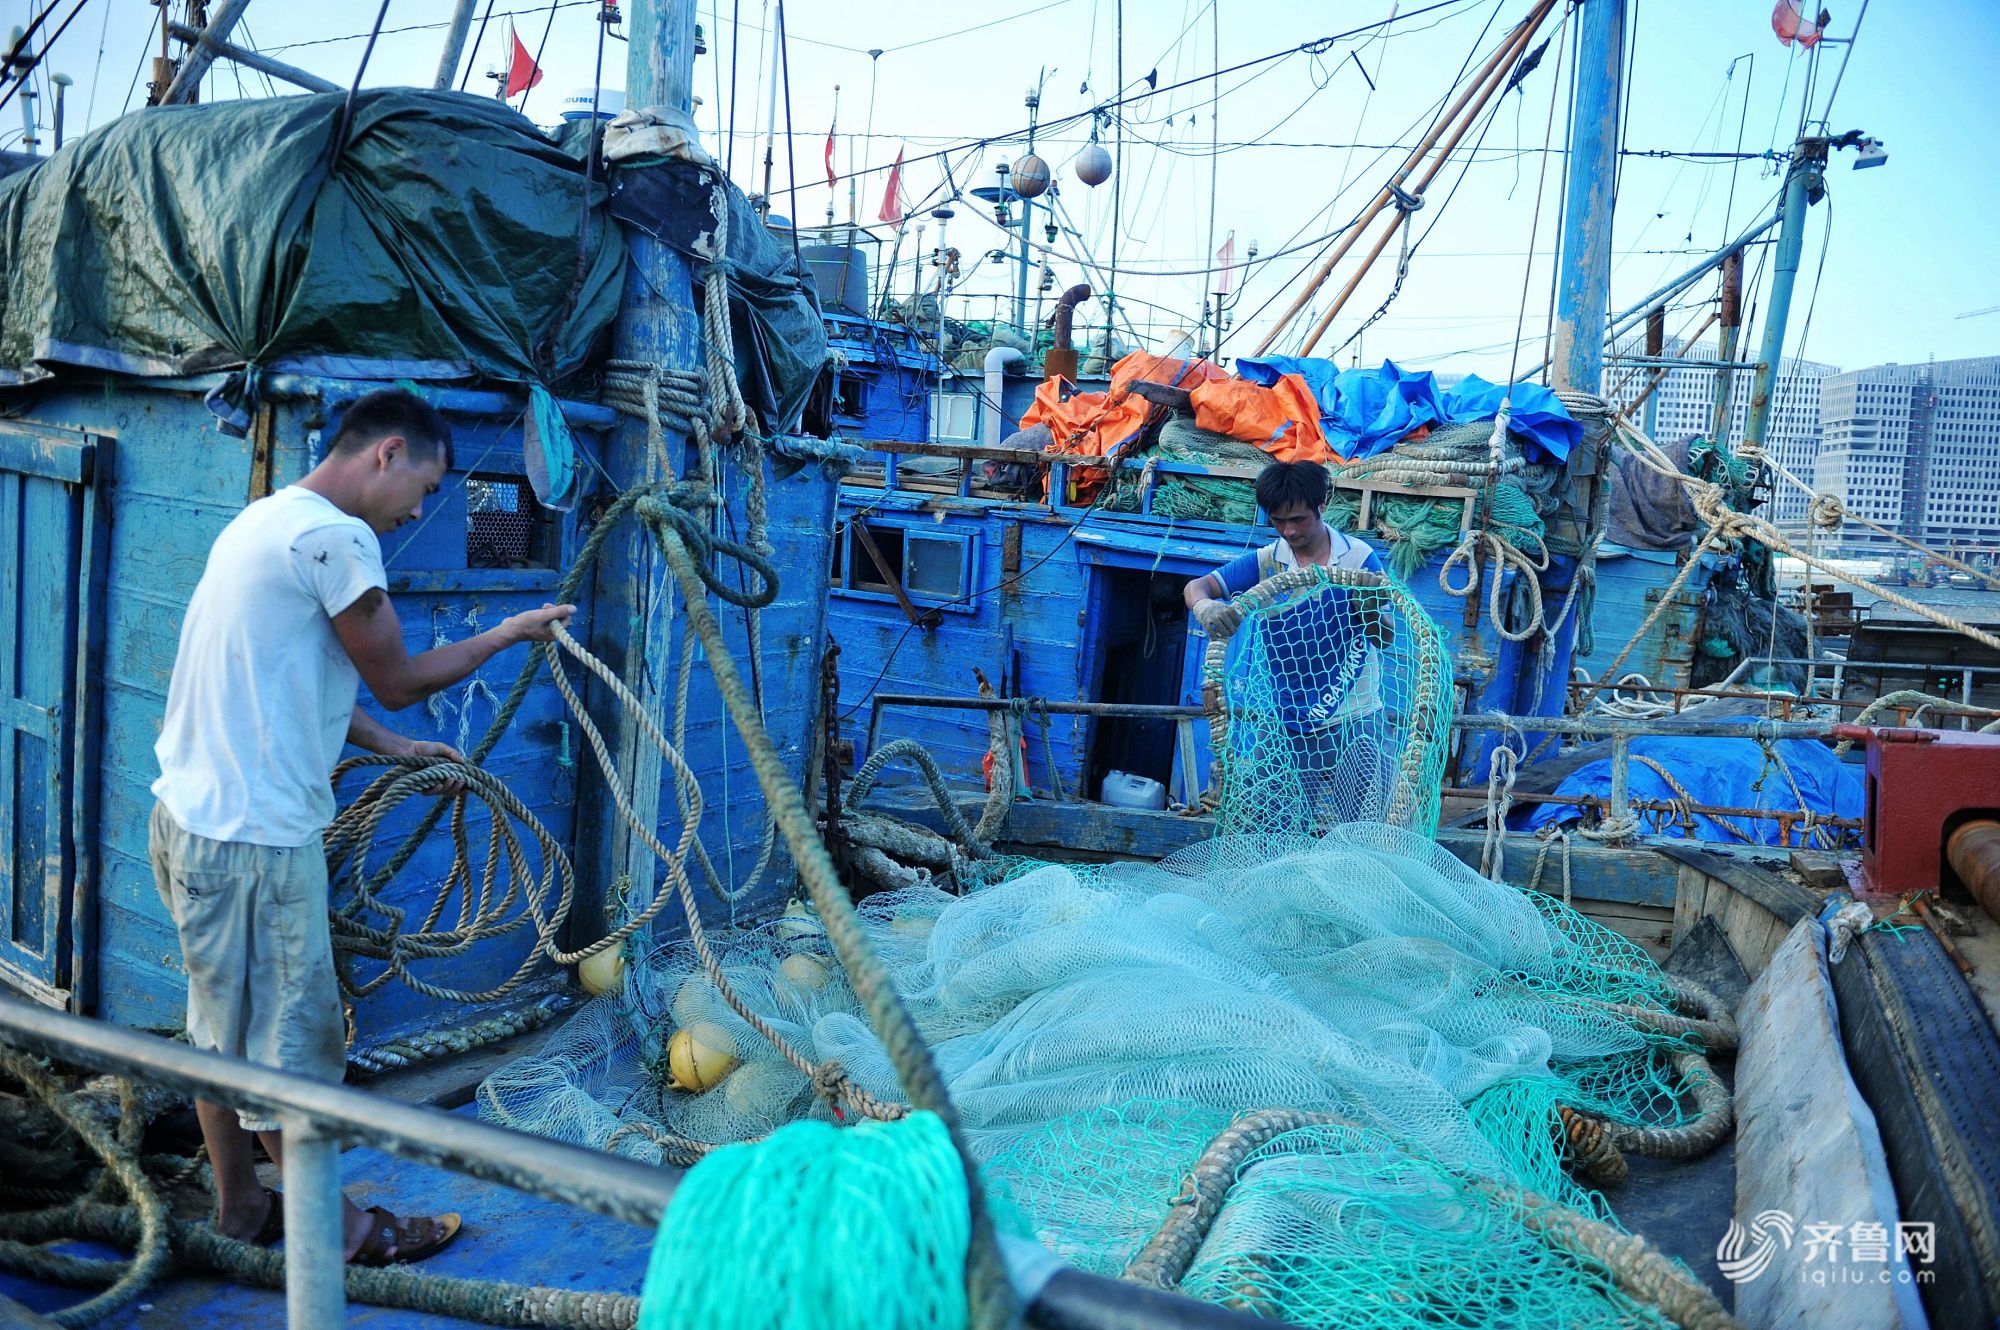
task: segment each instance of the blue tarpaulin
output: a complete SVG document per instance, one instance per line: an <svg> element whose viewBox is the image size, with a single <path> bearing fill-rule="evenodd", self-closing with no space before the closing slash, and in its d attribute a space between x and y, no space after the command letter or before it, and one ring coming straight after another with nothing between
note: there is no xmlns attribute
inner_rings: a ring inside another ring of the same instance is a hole
<svg viewBox="0 0 2000 1330"><path fill-rule="evenodd" d="M1790 770L1791 781L1759 743L1751 739L1650 736L1633 739L1628 774L1629 797L1635 801L1674 801L1681 797L1665 778L1637 758L1645 757L1668 771L1696 804L1797 813L1801 802L1817 816L1861 817L1865 795L1860 768L1842 763L1827 745L1810 739L1776 741L1771 746ZM1639 814L1649 833L1703 841L1778 844L1780 827L1774 819L1740 817L1718 820L1695 813L1691 832L1674 813L1648 812ZM1560 795L1609 797L1612 764L1606 758L1583 765L1560 784L1555 792ZM1509 823L1518 829L1536 830L1553 823L1572 824L1581 816L1576 807L1546 804L1516 814Z"/></svg>
<svg viewBox="0 0 2000 1330"><path fill-rule="evenodd" d="M1506 390L1471 374L1449 389L1440 389L1432 372L1406 372L1388 360L1377 370L1340 369L1328 359L1276 356L1237 360L1237 373L1245 379L1268 387L1285 374L1299 374L1316 397L1328 442L1335 452L1352 459L1379 454L1420 426L1493 419ZM1509 431L1521 440L1529 461L1561 463L1581 437L1581 428L1551 391L1535 383L1518 383L1514 387Z"/></svg>

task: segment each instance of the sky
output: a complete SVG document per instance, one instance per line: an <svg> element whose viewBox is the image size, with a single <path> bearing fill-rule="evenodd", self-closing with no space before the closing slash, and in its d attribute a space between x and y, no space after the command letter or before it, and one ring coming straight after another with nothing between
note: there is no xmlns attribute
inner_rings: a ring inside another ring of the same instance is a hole
<svg viewBox="0 0 2000 1330"><path fill-rule="evenodd" d="M939 224L926 211L961 190L995 183L994 166L1025 154L1025 95L1040 85L1038 152L1052 165L1065 224L1048 256L1056 290L1089 279L1102 292L1115 244L1121 312L1144 343L1166 350L1170 332L1195 327L1215 279L1210 255L1233 233L1239 262L1258 244L1260 259L1235 270L1223 353L1249 355L1329 242L1400 164L1465 66L1490 51L1531 0L1002 0L961 7L916 0L789 0L785 77L771 79L775 0L699 0L706 47L693 76L704 143L754 194L763 188L763 134L772 129L776 209L807 224L849 220L850 183L827 187L822 158L831 127L837 173L851 177L854 215L872 223L882 203L887 167L900 149L910 207L893 288L908 292ZM1852 151L1836 151L1825 200L1810 210L1784 353L1845 367L2000 353L2000 178L1982 165L2000 126L2000 8L1982 0L1827 0L1834 11L1817 67L1771 33L1769 0L1626 0L1631 39L1610 301L1615 310L1664 281L1767 213L1779 192L1780 164L1768 158L1639 156L1653 152L1782 154L1791 145L1810 80L1813 120L1863 130L1887 147L1881 169L1854 171ZM1566 162L1568 51L1580 19L1551 16L1548 56L1472 130L1410 219L1413 248L1398 288L1401 235L1389 241L1315 350L1348 363L1389 358L1416 368L1524 375L1542 363ZM68 134L143 105L159 11L148 0L86 0L44 69L75 80L68 93ZM484 43L467 53L468 86L489 93L510 20L548 78L526 101L532 119L554 121L563 94L597 81L597 6L495 0ZM378 6L370 0L252 4L236 39L346 85L355 75ZM947 311L959 318L1010 317L1016 268L981 261L1009 240L990 221L990 206L962 198L948 227L964 271ZM363 85L429 84L452 0L391 0ZM1273 349L1291 350L1387 224L1378 221ZM1090 188L1070 163L1094 130L1119 166L1113 182ZM268 94L264 78L218 64L203 88L206 100ZM1689 332L1707 314L1713 282L1701 283L1668 317L1669 333ZM601 84L622 89L625 43L605 42ZM0 0L0 25L21 22L47 0ZM0 111L0 147L16 147L19 100ZM1319 38L1366 28L1312 53L1294 49ZM1101 327L1100 299L1082 309L1082 323ZM1771 263L1753 253L1749 270L1768 283ZM79 0L57 0L52 29Z"/></svg>

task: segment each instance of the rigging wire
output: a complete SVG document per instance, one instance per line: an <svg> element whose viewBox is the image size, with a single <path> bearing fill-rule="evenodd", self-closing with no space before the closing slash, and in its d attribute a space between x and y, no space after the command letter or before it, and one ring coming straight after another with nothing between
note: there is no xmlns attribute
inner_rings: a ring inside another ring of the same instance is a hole
<svg viewBox="0 0 2000 1330"><path fill-rule="evenodd" d="M61 23L42 44L40 51L27 56L25 65L18 77L0 96L0 107L4 107L17 91L28 84L51 49L86 6L90 0L76 0L75 5ZM50 4L41 17L45 18L60 0L51 0Z"/></svg>
<svg viewBox="0 0 2000 1330"><path fill-rule="evenodd" d="M557 0L553 0L549 7L543 34L537 47L533 62L534 69L539 75L542 71L542 63L547 41L551 32L557 8L561 7ZM525 107L540 79L531 79L529 87L523 90L520 103L515 109L525 115Z"/></svg>
<svg viewBox="0 0 2000 1330"><path fill-rule="evenodd" d="M93 69L90 92L87 101L84 118L84 131L88 132L94 125L94 107L101 79L102 66L107 43L108 27L112 6L107 0L103 12L97 56Z"/></svg>
<svg viewBox="0 0 2000 1330"><path fill-rule="evenodd" d="M484 36L493 13L495 0L488 0L477 33L473 41L458 82L458 90L465 92L472 69L478 58L477 54L483 45Z"/></svg>
<svg viewBox="0 0 2000 1330"><path fill-rule="evenodd" d="M1353 37L1375 32L1390 25L1464 3L1464 0L1436 0L1432 4L1399 16L1376 21L1246 60L1207 75L1199 75L1178 83L1165 84L1136 92L1121 89L1118 95L1080 112L1045 122L1037 128L1038 136L1151 97L1163 95L1193 85L1300 54L1326 52L1335 44ZM1024 127L967 141L962 147L978 147L1023 139L1028 130ZM904 169L960 149L953 148L903 160ZM888 171L890 166L866 167L854 174L863 177Z"/></svg>
<svg viewBox="0 0 2000 1330"><path fill-rule="evenodd" d="M1434 104L1432 109L1424 113L1431 118L1425 134L1436 127L1451 99L1453 93L1463 81L1506 0L1497 0L1485 23L1469 48L1454 78ZM1275 290L1246 318L1237 320L1228 331L1218 338L1216 353L1220 357L1223 344L1227 341L1229 334L1239 328L1247 328L1290 288L1291 281L1286 281ZM1366 209L1365 205L1349 221L1322 239L1319 245L1329 246L1347 231L1357 224ZM1307 226L1319 216L1331 213L1345 189L1335 193L1334 198L1308 221ZM1413 11L1405 17L1417 17L1444 7L1441 3ZM1295 281L1311 269L1319 260L1317 256L1302 269L1290 280ZM1376 26L1382 28L1395 21L1395 14ZM1245 284L1250 280L1250 275L1246 273ZM1377 161L1385 154L1378 154ZM1354 183L1360 182L1358 175Z"/></svg>
<svg viewBox="0 0 2000 1330"><path fill-rule="evenodd" d="M724 172L726 176L733 174L733 158L736 135L738 95L738 54L740 50L742 25L740 15L740 0L732 0L730 56L730 93L729 97Z"/></svg>
<svg viewBox="0 0 2000 1330"><path fill-rule="evenodd" d="M382 0L375 24L357 67L344 104L336 132L333 138L333 154L336 159L344 150L357 94L380 33L380 29L392 0Z"/></svg>

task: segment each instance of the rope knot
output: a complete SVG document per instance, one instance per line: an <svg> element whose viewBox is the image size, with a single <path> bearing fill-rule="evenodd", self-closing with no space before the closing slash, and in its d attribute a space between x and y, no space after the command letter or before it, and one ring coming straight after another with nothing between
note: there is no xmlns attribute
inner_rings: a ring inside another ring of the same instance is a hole
<svg viewBox="0 0 2000 1330"><path fill-rule="evenodd" d="M1816 494L1808 507L1808 520L1813 525L1829 531L1837 529L1845 518L1845 506L1838 497L1830 494Z"/></svg>

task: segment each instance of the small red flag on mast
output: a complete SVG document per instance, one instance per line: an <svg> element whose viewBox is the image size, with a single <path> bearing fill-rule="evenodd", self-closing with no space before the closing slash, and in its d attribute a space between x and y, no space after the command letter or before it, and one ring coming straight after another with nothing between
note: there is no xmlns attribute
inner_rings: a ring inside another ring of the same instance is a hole
<svg viewBox="0 0 2000 1330"><path fill-rule="evenodd" d="M889 173L883 201L878 215L880 220L900 226L904 216L901 178L904 152L904 148L900 145L898 154Z"/></svg>
<svg viewBox="0 0 2000 1330"><path fill-rule="evenodd" d="M512 48L511 62L506 85L506 96L511 98L537 86L543 77L543 73L520 40L510 23L510 36Z"/></svg>

